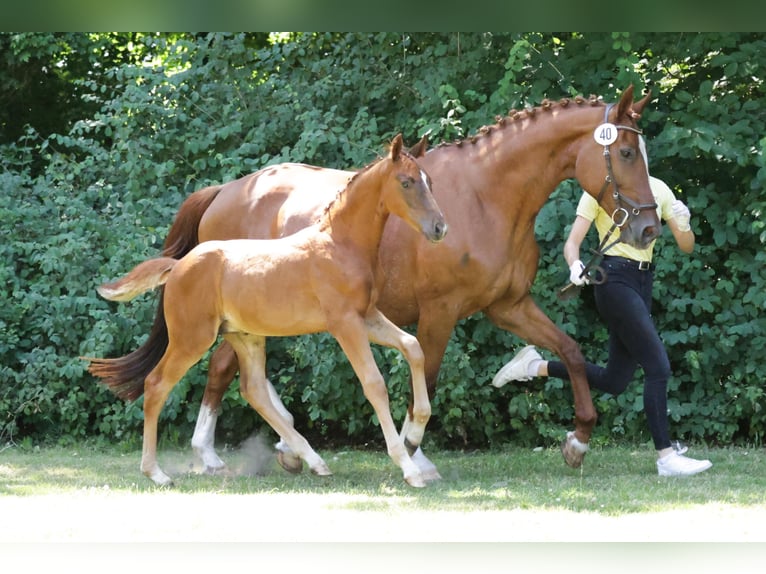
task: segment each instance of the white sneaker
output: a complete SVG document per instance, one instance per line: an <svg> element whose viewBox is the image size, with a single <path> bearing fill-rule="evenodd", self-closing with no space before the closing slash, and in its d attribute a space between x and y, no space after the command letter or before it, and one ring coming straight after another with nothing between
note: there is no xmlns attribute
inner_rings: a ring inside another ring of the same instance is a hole
<svg viewBox="0 0 766 574"><path fill-rule="evenodd" d="M515 357L500 369L491 382L493 386L500 388L510 381L516 380L523 381L531 380L533 378L529 375L528 368L530 363L535 360L542 360L541 355L536 351L535 347L530 345L525 347L517 353Z"/></svg>
<svg viewBox="0 0 766 574"><path fill-rule="evenodd" d="M710 468L713 464L708 460L696 460L673 452L662 458L657 460L657 467L659 476L690 476L704 471Z"/></svg>

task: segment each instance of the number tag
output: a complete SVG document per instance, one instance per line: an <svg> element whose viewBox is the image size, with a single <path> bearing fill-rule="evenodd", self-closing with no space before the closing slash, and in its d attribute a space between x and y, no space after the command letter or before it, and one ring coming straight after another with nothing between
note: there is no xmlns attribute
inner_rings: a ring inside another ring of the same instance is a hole
<svg viewBox="0 0 766 574"><path fill-rule="evenodd" d="M618 135L618 131L615 125L610 123L603 123L596 128L594 132L594 139L598 144L606 146L615 142Z"/></svg>

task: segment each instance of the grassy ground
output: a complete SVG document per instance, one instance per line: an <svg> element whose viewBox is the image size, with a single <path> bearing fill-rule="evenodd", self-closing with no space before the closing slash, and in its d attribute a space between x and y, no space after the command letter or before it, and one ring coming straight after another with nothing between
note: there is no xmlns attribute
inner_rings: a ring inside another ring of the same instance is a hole
<svg viewBox="0 0 766 574"><path fill-rule="evenodd" d="M383 452L355 450L320 452L335 474L327 479L310 474L288 475L276 464L271 447L259 438L238 449L221 452L229 467L218 476L203 474L190 449L159 449L159 463L175 479L174 493L216 492L229 494L290 493L342 493L368 497L405 496L418 508L430 510L470 510L553 509L597 512L608 515L664 510L696 504L766 505L766 449L716 449L692 448L687 455L714 461L713 469L694 477L668 480L656 475L653 452L647 445L636 447L596 447L589 452L581 469L566 468L558 449L513 449L467 452L428 452L444 478L422 490L409 488L402 480L401 472ZM82 448L17 449L9 446L0 451L0 495L33 496L96 489L138 494L158 491L139 471L140 453L86 446Z"/></svg>
<svg viewBox="0 0 766 574"><path fill-rule="evenodd" d="M119 563L129 569L144 568L147 561L175 569L180 563L206 573L233 557L260 567L306 566L319 572L368 571L372 564L387 565L386 571L405 559L411 564L440 565L440 572L474 571L477 563L505 571L510 563L537 572L586 567L589 572L636 571L662 567L685 568L684 556L695 562L695 573L730 571L730 550L707 542L766 542L766 449L692 449L688 454L712 460L712 470L690 478L658 478L651 447L596 447L589 452L581 469L567 469L558 450L509 448L490 452L428 452L444 478L422 490L408 487L397 469L383 451L320 451L335 474L330 477L286 474L276 463L270 446L258 439L241 449L221 452L229 471L216 476L201 474L189 449L160 449L160 464L176 480L173 489L155 488L139 471L140 452L92 447L28 449L5 448L0 451L0 553L7 562L28 568L36 560L40 571L58 569L61 564L95 564L94 572ZM595 563L593 545L476 545L485 542L671 542L704 542L689 549L675 544L647 550L644 545L599 549ZM746 557L740 544L734 546L736 557L761 564L766 546L748 546ZM421 544L390 547L377 542L417 542ZM277 544L273 542L299 543L295 551ZM433 542L472 542L433 546ZM124 542L139 543L139 553ZM364 543L348 547L337 542Z"/></svg>

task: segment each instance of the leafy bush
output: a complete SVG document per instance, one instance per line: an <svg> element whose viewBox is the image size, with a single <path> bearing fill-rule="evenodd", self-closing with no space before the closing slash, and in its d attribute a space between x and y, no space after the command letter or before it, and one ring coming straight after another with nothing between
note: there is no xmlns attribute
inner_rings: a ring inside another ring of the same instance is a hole
<svg viewBox="0 0 766 574"><path fill-rule="evenodd" d="M197 187L238 177L271 163L293 161L345 168L369 163L397 131L411 141L428 131L433 143L465 136L509 110L537 104L545 97L596 93L611 101L630 83L653 89L654 98L642 121L649 141L652 172L669 183L690 207L698 245L691 258L678 254L667 231L657 246L655 319L666 342L675 374L670 383L670 414L674 434L696 441L761 443L766 426L761 351L766 343L766 257L764 131L763 36L759 34L477 34L316 33L267 36L262 34L122 34L0 36L0 51L10 86L41 61L58 61L56 87L69 104L66 117L13 129L13 139L0 139L1 226L10 233L1 246L0 282L6 304L0 310L0 437L4 440L77 440L90 435L134 443L141 434L141 403L121 404L87 374L81 356L120 356L136 348L147 334L156 308L152 294L120 305L98 299L94 286L122 274L140 261L157 254L180 203ZM478 447L511 441L529 445L557 441L573 417L570 386L552 379L509 384L500 392L488 385L494 373L523 343L478 315L459 322L443 362L426 440L444 446ZM381 440L374 415L337 344L327 335L269 340L268 373L309 439L358 444ZM541 247L540 271L532 292L543 309L597 362L605 361L606 335L587 288L579 300L561 304L554 295L566 278L561 250L580 190L572 181L563 183L538 216L536 229ZM593 395L600 415L595 440L646 440L640 377L620 398ZM161 417L166 440L189 440L205 381L206 359L175 388ZM235 386L225 394L218 439L235 444L264 425L240 397ZM394 418L402 420L409 399L408 368L397 352L374 349L388 381ZM24 122L45 115L43 106ZM3 115L4 129L15 118Z"/></svg>

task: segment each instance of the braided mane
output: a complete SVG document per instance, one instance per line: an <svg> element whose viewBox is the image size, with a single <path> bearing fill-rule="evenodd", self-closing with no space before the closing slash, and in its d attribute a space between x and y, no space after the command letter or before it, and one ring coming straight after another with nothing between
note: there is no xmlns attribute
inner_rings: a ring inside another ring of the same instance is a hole
<svg viewBox="0 0 766 574"><path fill-rule="evenodd" d="M463 139L450 142L443 142L437 145L437 148L449 146L453 146L462 147L467 141L474 145L482 136L490 135L493 131L504 128L511 123L527 119L534 119L537 115L538 111L547 112L552 110L558 107L563 108L567 108L570 104L596 106L603 105L603 101L599 96L592 95L588 98L579 95L572 98L563 98L556 102L548 99L544 99L539 106L528 108L521 110L510 110L506 116L496 116L496 124L481 127L476 134Z"/></svg>

